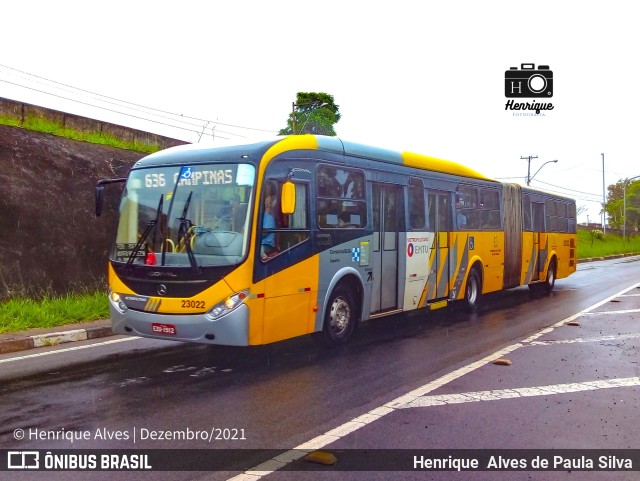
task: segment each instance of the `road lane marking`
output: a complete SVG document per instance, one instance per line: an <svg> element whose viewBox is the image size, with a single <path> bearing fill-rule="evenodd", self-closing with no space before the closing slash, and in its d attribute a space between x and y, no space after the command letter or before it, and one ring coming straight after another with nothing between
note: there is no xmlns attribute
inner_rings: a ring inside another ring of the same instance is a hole
<svg viewBox="0 0 640 481"><path fill-rule="evenodd" d="M141 339L138 337L125 337L125 338L110 340L90 344L60 349L37 353L5 359L0 359L0 364L3 363L13 362L23 360L40 357L73 351L97 347L105 345Z"/></svg>
<svg viewBox="0 0 640 481"><path fill-rule="evenodd" d="M440 378L430 382L371 411L308 441L286 452L240 474L230 478L226 481L256 481L264 477L315 450L320 449L348 434L377 420L390 413L395 411L442 386L494 361L494 360L535 341L540 337L567 323L575 320L581 316L592 311L640 286L638 283L615 294L562 320L555 324L536 333L520 342L507 347L468 365L458 369Z"/></svg>
<svg viewBox="0 0 640 481"><path fill-rule="evenodd" d="M524 344L524 346L545 346L565 344L582 343L594 343L601 342L622 340L638 338L640 337L640 333L633 334L615 335L593 337L591 338L579 338L567 340L534 341Z"/></svg>
<svg viewBox="0 0 640 481"><path fill-rule="evenodd" d="M640 309L630 309L628 310L610 311L590 312L583 314L586 315L591 316L604 315L621 314L636 313L640 312Z"/></svg>
<svg viewBox="0 0 640 481"><path fill-rule="evenodd" d="M433 406L508 399L521 398L537 396L545 396L595 390L625 387L631 387L640 385L640 377L632 377L630 378L615 379L570 383L531 387L461 393L440 395L424 396L413 401L403 406L405 408L428 407Z"/></svg>

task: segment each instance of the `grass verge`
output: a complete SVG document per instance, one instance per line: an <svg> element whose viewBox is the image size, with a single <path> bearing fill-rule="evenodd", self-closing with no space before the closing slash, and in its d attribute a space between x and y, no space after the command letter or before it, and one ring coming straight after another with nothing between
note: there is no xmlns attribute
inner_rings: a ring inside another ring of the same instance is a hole
<svg viewBox="0 0 640 481"><path fill-rule="evenodd" d="M602 239L594 238L589 230L578 230L577 248L578 259L582 259L598 257L604 257L614 255L636 253L640 253L640 236L635 236L632 238L627 237L625 241L620 235L605 234Z"/></svg>
<svg viewBox="0 0 640 481"><path fill-rule="evenodd" d="M17 332L29 329L54 327L62 325L104 319L109 317L107 295L103 290L86 294L71 294L55 297L48 297L38 300L23 298L11 299L0 304L0 333Z"/></svg>
<svg viewBox="0 0 640 481"><path fill-rule="evenodd" d="M18 119L14 117L4 116L0 116L0 124L5 125L19 127L24 129L46 133L74 140L105 145L117 148L148 153L152 153L160 150L160 146L156 144L149 144L123 140L111 135L98 132L85 132L63 126L61 123L33 116L26 117L23 123Z"/></svg>

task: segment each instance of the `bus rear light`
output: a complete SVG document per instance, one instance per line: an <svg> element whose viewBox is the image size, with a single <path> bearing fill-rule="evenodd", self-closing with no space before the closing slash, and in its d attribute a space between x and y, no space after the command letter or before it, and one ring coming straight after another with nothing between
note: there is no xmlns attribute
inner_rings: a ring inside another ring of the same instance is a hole
<svg viewBox="0 0 640 481"><path fill-rule="evenodd" d="M221 317L236 309L243 304L249 293L248 290L244 290L230 296L221 302L213 306L205 315L208 319L212 320L216 320Z"/></svg>

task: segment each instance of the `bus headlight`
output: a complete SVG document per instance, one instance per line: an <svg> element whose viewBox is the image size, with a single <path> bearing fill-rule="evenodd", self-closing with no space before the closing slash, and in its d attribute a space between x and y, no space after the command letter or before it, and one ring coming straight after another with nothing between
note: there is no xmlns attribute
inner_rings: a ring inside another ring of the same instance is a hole
<svg viewBox="0 0 640 481"><path fill-rule="evenodd" d="M236 309L243 304L245 300L248 296L249 292L248 290L244 290L230 296L221 302L213 306L205 315L209 320L216 320L221 317L231 312Z"/></svg>
<svg viewBox="0 0 640 481"><path fill-rule="evenodd" d="M124 302L116 292L110 292L109 295L110 302L119 313L124 314L128 309L125 303Z"/></svg>

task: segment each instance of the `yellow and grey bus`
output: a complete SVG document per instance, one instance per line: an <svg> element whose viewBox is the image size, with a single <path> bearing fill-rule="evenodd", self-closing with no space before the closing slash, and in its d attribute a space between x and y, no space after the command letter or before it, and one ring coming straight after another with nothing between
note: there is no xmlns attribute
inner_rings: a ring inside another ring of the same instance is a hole
<svg viewBox="0 0 640 481"><path fill-rule="evenodd" d="M345 344L359 321L423 308L436 309L458 300L470 310L476 310L484 294L528 284L532 289L551 290L556 280L568 276L576 270L576 201L515 184L500 183L457 163L408 152L398 152L352 143L333 137L302 135L231 147L178 146L139 159L128 175L120 204L117 232L107 269L112 330L117 333L190 342L241 346L260 345L309 334L330 345ZM96 190L98 207L104 195L101 184Z"/></svg>

